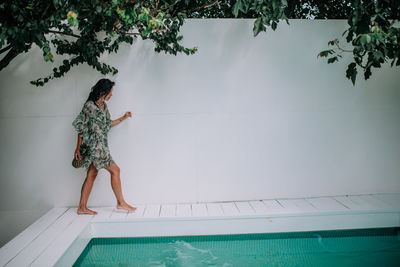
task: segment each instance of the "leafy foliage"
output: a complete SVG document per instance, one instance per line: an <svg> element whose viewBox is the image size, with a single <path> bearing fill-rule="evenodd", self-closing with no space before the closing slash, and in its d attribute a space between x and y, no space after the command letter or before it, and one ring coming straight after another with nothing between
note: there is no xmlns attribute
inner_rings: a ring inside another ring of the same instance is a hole
<svg viewBox="0 0 400 267"><path fill-rule="evenodd" d="M4 68L18 55L29 50L34 43L42 49L44 61L54 62L54 55L70 55L70 59L65 59L59 67L53 69L53 73L45 77L30 82L37 86L42 86L50 80L64 75L74 66L85 62L103 74L117 74L117 69L98 60L104 52L117 53L121 43L133 44L136 38L149 39L155 44L155 51L174 55L178 53L193 54L197 51L197 47L189 48L184 47L179 43L183 38L179 31L186 18L254 18L253 36L255 36L270 27L274 31L282 19L288 23L290 18L314 19L347 18L349 27L344 33L352 49L342 49L337 38L327 43L334 48L319 52L318 57L328 57L328 64L338 62L343 53L352 53L355 61L348 65L346 76L355 83L358 68L363 68L365 80L371 77L371 67L378 68L390 59L392 65L400 65L399 59L400 51L399 43L400 31L395 25L399 18L399 0L327 0L323 1L311 0L230 0L225 1L211 0L76 0L10 0L0 2L0 54L7 53L0 61L0 71Z"/></svg>
<svg viewBox="0 0 400 267"><path fill-rule="evenodd" d="M4 68L12 58L20 53L28 51L34 43L42 49L44 61L54 61L54 53L61 55L71 55L71 59L64 59L62 65L53 69L54 73L44 78L40 78L30 83L40 87L51 79L63 76L73 66L85 62L103 74L115 74L119 71L113 67L98 61L103 52L117 52L121 43L133 44L134 40L139 36L143 39L151 39L155 44L155 51L175 54L182 52L188 55L196 52L197 48L186 48L179 44L183 37L179 35L179 28L183 25L185 14L179 12L171 16L171 9L174 1L140 1L114 0L110 1L92 0L81 1L77 0L64 1L60 0L46 1L12 0L0 4L1 29L0 38L1 53L8 51L9 57L5 56L0 64L0 69ZM103 32L107 33L104 38L97 37ZM51 51L50 42L54 45L55 51Z"/></svg>
<svg viewBox="0 0 400 267"><path fill-rule="evenodd" d="M235 4L233 8L233 13L236 18L239 14L239 12L248 13L249 11L253 11L257 14L257 18L254 23L253 32L254 36L256 36L262 31L266 31L266 26L270 26L274 30L276 29L280 19L285 19L288 24L288 20L285 13L285 9L287 8L287 0L262 0L256 1L242 0L238 0Z"/></svg>
<svg viewBox="0 0 400 267"><path fill-rule="evenodd" d="M346 77L350 79L354 86L356 79L358 66L363 70L365 80L370 79L372 67L379 68L386 62L391 61L391 67L396 63L396 67L400 65L400 28L394 26L397 21L398 23L400 2L387 0L365 1L356 0L351 3L352 8L347 21L349 27L343 34L347 34L346 41L352 45L353 50L347 50L340 47L338 38L328 42L328 45L336 46L336 49L331 49L320 52L319 56L324 57L333 56L327 60L329 64L338 61L338 57L342 57L343 53L348 52L352 53L354 61L349 64L346 73Z"/></svg>

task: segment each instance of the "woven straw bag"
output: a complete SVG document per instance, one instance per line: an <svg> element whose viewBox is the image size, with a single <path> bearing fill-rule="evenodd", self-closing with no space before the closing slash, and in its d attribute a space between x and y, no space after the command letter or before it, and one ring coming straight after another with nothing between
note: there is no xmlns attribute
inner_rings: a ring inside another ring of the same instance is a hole
<svg viewBox="0 0 400 267"><path fill-rule="evenodd" d="M78 168L82 167L82 166L84 162L83 158L81 159L77 159L74 157L72 162L72 166L76 168Z"/></svg>
<svg viewBox="0 0 400 267"><path fill-rule="evenodd" d="M81 159L77 159L74 157L72 162L72 166L76 168L78 168L82 167L83 163L84 163L84 159L87 149L86 145L82 144L81 143L80 150Z"/></svg>

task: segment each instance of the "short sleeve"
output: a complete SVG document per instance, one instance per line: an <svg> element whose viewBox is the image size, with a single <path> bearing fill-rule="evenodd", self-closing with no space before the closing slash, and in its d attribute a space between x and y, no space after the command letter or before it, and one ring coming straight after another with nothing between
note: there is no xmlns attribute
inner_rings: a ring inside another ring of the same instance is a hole
<svg viewBox="0 0 400 267"><path fill-rule="evenodd" d="M81 111L75 119L72 124L72 125L75 129L80 137L84 138L85 127L86 127L92 112L93 112L93 110L90 106L89 102L86 102L83 107Z"/></svg>
<svg viewBox="0 0 400 267"><path fill-rule="evenodd" d="M106 106L108 105L105 105L106 109L105 107L106 115L106 120L107 132L109 131L112 125L112 122L108 107Z"/></svg>

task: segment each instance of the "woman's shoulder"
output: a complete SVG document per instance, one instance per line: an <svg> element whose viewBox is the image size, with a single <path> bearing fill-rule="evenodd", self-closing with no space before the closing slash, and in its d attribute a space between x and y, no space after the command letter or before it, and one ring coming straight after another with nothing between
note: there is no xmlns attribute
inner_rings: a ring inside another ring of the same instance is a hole
<svg viewBox="0 0 400 267"><path fill-rule="evenodd" d="M91 100L89 100L85 102L84 107L91 107L95 106L95 103Z"/></svg>
<svg viewBox="0 0 400 267"><path fill-rule="evenodd" d="M84 103L83 110L90 111L91 111L95 110L96 106L94 102L91 100L89 100Z"/></svg>

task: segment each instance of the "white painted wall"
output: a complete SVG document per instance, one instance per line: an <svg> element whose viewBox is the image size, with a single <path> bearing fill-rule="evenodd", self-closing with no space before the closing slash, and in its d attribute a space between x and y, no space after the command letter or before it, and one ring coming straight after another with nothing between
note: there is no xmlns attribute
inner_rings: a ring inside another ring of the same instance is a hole
<svg viewBox="0 0 400 267"><path fill-rule="evenodd" d="M360 73L355 87L344 77L349 58L344 58L341 62L328 65L325 59L317 59L318 52L327 48L328 41L340 36L346 28L346 21L314 21L292 20L289 26L282 22L275 32L260 33L256 38L252 37L253 20L205 20L188 20L183 27L184 43L188 47L198 46L199 51L192 56L156 54L150 41L139 41L131 47L127 45L121 48L118 55L104 56L103 60L118 68L120 73L110 79L117 81L114 92L108 104L113 119L123 115L125 111L133 111L134 117L111 129L109 133L109 144L113 158L120 167L123 190L126 200L132 204L150 203L220 201L353 194L400 192L400 120L399 68L386 67L373 71L372 77L366 83ZM41 50L35 47L29 52L18 56L0 75L0 137L1 152L0 206L2 222L9 211L29 214L21 220L30 223L52 206L77 206L81 187L85 177L84 169L75 170L71 165L77 137L71 124L87 97L91 86L103 76L85 64L74 68L64 78L53 80L44 87L30 86L29 81L48 74L63 58L57 58L55 64L43 62ZM104 169L99 172L89 200L89 206L114 205L115 200L110 184L110 174ZM12 234L1 232L3 239ZM15 234L23 229L14 228Z"/></svg>

